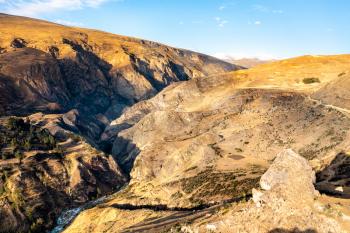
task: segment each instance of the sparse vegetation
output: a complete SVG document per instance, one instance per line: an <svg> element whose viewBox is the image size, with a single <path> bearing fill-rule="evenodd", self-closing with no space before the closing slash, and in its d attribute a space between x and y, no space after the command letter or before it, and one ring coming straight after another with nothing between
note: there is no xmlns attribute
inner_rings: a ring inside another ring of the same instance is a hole
<svg viewBox="0 0 350 233"><path fill-rule="evenodd" d="M319 78L311 77L309 78L304 78L303 81L304 84L321 83L320 82Z"/></svg>
<svg viewBox="0 0 350 233"><path fill-rule="evenodd" d="M171 195L171 198L176 200L177 199L181 198L182 196L183 198L183 194L182 193L178 191L178 192L175 193Z"/></svg>
<svg viewBox="0 0 350 233"><path fill-rule="evenodd" d="M195 166L191 167L185 170L185 172L188 172L194 170L198 168L198 166Z"/></svg>
<svg viewBox="0 0 350 233"><path fill-rule="evenodd" d="M2 185L0 188L0 196L1 196L5 193L5 189Z"/></svg>
<svg viewBox="0 0 350 233"><path fill-rule="evenodd" d="M20 160L22 159L24 155L23 152L33 150L51 150L55 148L57 143L54 137L45 129L30 124L29 120L24 121L22 118L10 117L7 121L7 125L0 125L0 143L1 159L9 159L16 158Z"/></svg>
<svg viewBox="0 0 350 233"><path fill-rule="evenodd" d="M183 192L192 196L188 199L196 205L200 205L206 202L205 200L215 197L234 198L239 198L244 197L251 192L252 188L257 186L259 178L249 178L241 179L240 174L235 172L224 172L220 173L216 172L211 169L208 169L201 172L197 175L193 177L181 179L181 180L177 182L171 183L172 186L178 183L181 185ZM183 196L180 192L177 192L172 195L172 199L177 199ZM240 177L240 179L236 178Z"/></svg>
<svg viewBox="0 0 350 233"><path fill-rule="evenodd" d="M31 225L30 228L29 233L36 233L43 232L44 230L43 223L44 225L44 220L41 218L36 219Z"/></svg>
<svg viewBox="0 0 350 233"><path fill-rule="evenodd" d="M236 152L239 152L240 153L244 151L240 148L235 148Z"/></svg>

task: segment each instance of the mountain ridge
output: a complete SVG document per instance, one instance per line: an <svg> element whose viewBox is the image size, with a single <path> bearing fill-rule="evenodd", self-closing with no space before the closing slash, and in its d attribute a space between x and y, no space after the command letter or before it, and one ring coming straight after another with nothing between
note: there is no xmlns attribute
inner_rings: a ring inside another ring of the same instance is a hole
<svg viewBox="0 0 350 233"><path fill-rule="evenodd" d="M69 27L35 19L0 14L0 121L5 139L0 141L1 162L0 167L1 178L0 187L0 213L2 217L0 232L19 231L43 232L53 226L57 217L64 209L71 208L112 192L116 191L128 182L128 178L114 158L100 150L99 137L111 120L119 116L126 107L153 96L171 83L196 78L210 74L242 68L202 54L163 45L157 43L93 30ZM10 122L23 138L11 134ZM56 142L48 150L45 146L48 140ZM41 136L40 131L48 132L51 136Z"/></svg>
<svg viewBox="0 0 350 233"><path fill-rule="evenodd" d="M324 56L304 56L263 64L247 69L202 54L163 45L158 43L86 29L65 26L23 17L0 15L0 216L0 232L44 232L52 229L57 218L63 219L72 212L79 215L62 228L66 232L119 232L143 230L154 232L181 231L188 232L221 230L228 233L232 225L243 232L294 232L293 226L299 226L302 216L315 221L308 225L321 233L332 229L343 230L342 221L350 218L350 202L345 199L350 195L348 153L350 149L350 118L346 91L349 85L350 55ZM298 193L293 190L294 186L305 197L306 209L298 205ZM298 213L299 219L287 213L289 207ZM256 218L262 212L263 229ZM337 90L338 97L331 91Z"/></svg>

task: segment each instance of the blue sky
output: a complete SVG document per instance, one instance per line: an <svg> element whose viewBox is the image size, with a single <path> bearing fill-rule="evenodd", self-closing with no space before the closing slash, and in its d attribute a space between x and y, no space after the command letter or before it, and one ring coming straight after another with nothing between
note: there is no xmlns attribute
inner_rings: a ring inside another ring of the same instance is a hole
<svg viewBox="0 0 350 233"><path fill-rule="evenodd" d="M98 29L118 34L137 37L160 42L177 47L189 49L213 55L220 56L272 58L283 58L309 54L333 54L350 53L350 0L344 0L0 0L0 12L27 16L44 19L64 24Z"/></svg>

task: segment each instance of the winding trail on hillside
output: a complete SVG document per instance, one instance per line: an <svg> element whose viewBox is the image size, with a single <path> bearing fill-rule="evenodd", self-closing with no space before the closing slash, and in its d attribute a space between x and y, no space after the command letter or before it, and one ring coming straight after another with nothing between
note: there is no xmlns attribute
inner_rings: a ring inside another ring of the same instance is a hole
<svg viewBox="0 0 350 233"><path fill-rule="evenodd" d="M308 98L309 99L312 101L314 101L318 104L325 106L325 107L333 109L338 111L344 114L349 117L350 117L350 110L345 108L343 108L329 104L326 104L324 103L320 100L315 99L310 97L309 95Z"/></svg>

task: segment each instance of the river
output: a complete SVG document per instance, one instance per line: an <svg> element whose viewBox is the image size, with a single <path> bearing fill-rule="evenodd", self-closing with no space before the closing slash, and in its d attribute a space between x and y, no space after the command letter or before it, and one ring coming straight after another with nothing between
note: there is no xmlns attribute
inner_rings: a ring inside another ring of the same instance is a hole
<svg viewBox="0 0 350 233"><path fill-rule="evenodd" d="M97 199L88 202L78 207L63 211L56 221L56 226L48 233L61 233L69 224L73 222L73 221L79 214L80 213L85 210L91 208L95 206L111 199L119 192L123 190L127 185L125 185L125 186L115 193L101 197Z"/></svg>

